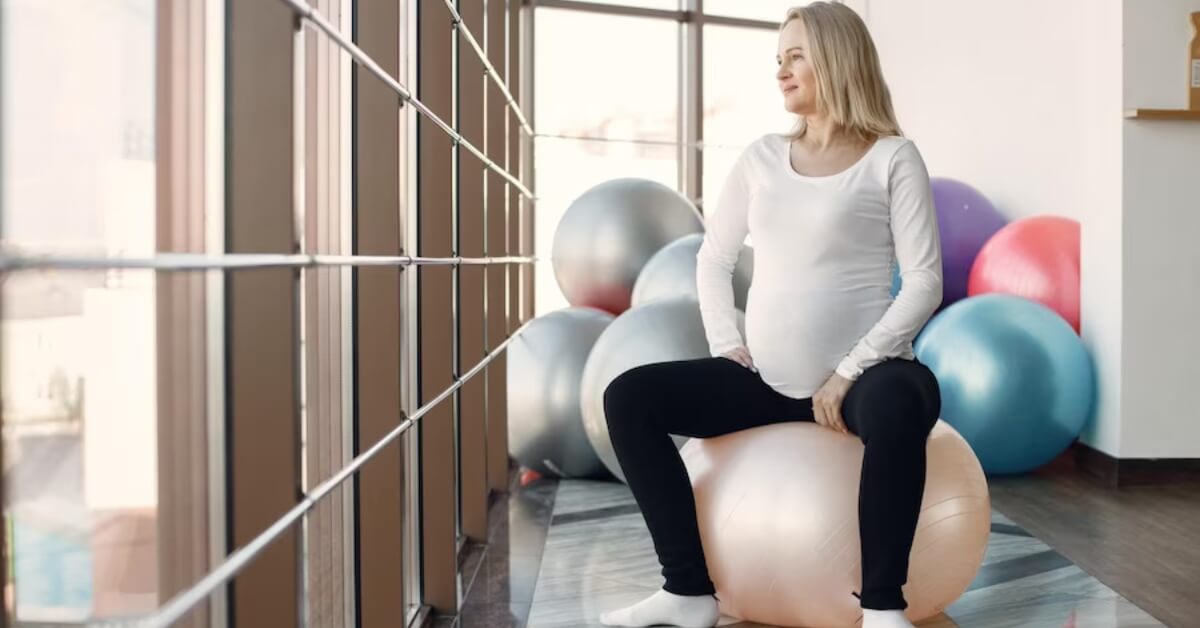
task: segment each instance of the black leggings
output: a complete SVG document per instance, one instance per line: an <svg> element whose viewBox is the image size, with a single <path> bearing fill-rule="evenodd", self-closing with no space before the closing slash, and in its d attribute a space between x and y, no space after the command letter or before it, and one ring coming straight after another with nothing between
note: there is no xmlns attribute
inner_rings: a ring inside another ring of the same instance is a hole
<svg viewBox="0 0 1200 628"><path fill-rule="evenodd" d="M686 470L670 434L706 438L773 423L814 420L811 398L796 399L777 392L747 368L723 356L647 364L630 370L617 377L604 392L604 405L611 438L618 460L650 531L668 591L681 595L706 595L715 593L705 562L695 511L694 497ZM924 488L926 464L926 439L940 413L940 394L935 375L917 360L891 359L865 370L848 391L841 410L845 424L865 445L860 483L859 514L863 582L860 597L861 607L882 610L907 608L900 587L906 582L909 558Z"/></svg>

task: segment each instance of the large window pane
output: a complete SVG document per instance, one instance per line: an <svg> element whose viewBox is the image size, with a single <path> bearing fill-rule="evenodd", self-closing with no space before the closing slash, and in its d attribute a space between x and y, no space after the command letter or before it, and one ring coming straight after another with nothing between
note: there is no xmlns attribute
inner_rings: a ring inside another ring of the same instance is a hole
<svg viewBox="0 0 1200 628"><path fill-rule="evenodd" d="M4 155L4 238L26 249L103 252L107 247L122 250L143 243L153 244L153 184L154 123L154 0L0 0L4 13L4 124L2 136Z"/></svg>
<svg viewBox="0 0 1200 628"><path fill-rule="evenodd" d="M578 1L594 4L606 4L642 8L665 10L679 10L681 0L580 0Z"/></svg>
<svg viewBox="0 0 1200 628"><path fill-rule="evenodd" d="M783 108L783 98L777 87L775 58L778 37L776 31L719 26L706 26L704 41L704 143L703 200L708 204L716 200L729 168L742 148L765 133L789 131L796 118Z"/></svg>
<svg viewBox="0 0 1200 628"><path fill-rule="evenodd" d="M538 134L596 138L619 138L637 143L538 137L535 152L536 181L539 199L535 228L536 256L549 260L555 228L570 202L592 186L616 177L642 177L677 188L677 109L678 25L668 21L538 8L536 15L536 105ZM568 305L554 279L552 265L548 262L537 265L535 312L539 314ZM639 49L611 45L615 38L641 42Z"/></svg>
<svg viewBox="0 0 1200 628"><path fill-rule="evenodd" d="M649 18L598 15L593 13L539 8L536 13L535 103L539 133L674 141L677 136L677 101L678 25L673 22ZM613 44L620 41L640 43L637 47Z"/></svg>
<svg viewBox="0 0 1200 628"><path fill-rule="evenodd" d="M65 273L27 272L4 278L2 333L5 491L4 514L13 549L11 598L18 622L74 623L149 611L157 606L157 465L154 277L149 271L94 271ZM4 26L2 86L4 120L0 135L3 150L4 238L8 246L34 252L145 256L153 253L155 230L154 98L155 0L0 0Z"/></svg>
<svg viewBox="0 0 1200 628"><path fill-rule="evenodd" d="M708 14L775 22L781 22L791 7L807 4L809 0L704 0L704 11ZM577 1L593 4L604 4L653 9L676 10L684 8L682 0L579 0ZM856 8L866 0L849 0L845 3Z"/></svg>
<svg viewBox="0 0 1200 628"><path fill-rule="evenodd" d="M704 0L704 10L706 14L781 23L785 18L789 9L796 6L803 6L809 4L811 0ZM861 15L865 15L869 0L834 0L853 9Z"/></svg>
<svg viewBox="0 0 1200 628"><path fill-rule="evenodd" d="M3 370L5 514L11 536L17 620L73 623L148 611L157 607L157 468L154 283L150 271L126 271L115 275L101 272L19 274L6 279L3 286Z"/></svg>
<svg viewBox="0 0 1200 628"><path fill-rule="evenodd" d="M704 13L733 17L778 22L782 22L790 7L807 4L807 0L704 0Z"/></svg>

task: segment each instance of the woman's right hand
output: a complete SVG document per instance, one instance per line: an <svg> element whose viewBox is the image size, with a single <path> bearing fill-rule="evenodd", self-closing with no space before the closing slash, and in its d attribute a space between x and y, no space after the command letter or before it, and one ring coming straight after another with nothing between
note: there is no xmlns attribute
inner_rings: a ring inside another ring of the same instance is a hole
<svg viewBox="0 0 1200 628"><path fill-rule="evenodd" d="M747 348L743 346L739 346L723 354L722 357L729 359L736 362L749 369L753 372L757 372L757 369Z"/></svg>

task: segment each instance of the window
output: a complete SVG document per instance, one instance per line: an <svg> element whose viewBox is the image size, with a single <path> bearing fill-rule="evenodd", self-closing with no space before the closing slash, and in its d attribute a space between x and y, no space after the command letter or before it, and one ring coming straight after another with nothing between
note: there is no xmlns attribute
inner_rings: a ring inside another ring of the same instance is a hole
<svg viewBox="0 0 1200 628"><path fill-rule="evenodd" d="M807 3L803 0L704 0L704 12L709 14L740 18L777 22L782 22L790 8Z"/></svg>
<svg viewBox="0 0 1200 628"><path fill-rule="evenodd" d="M681 0L579 0L588 3L615 5L631 7L664 10L679 10Z"/></svg>
<svg viewBox="0 0 1200 628"><path fill-rule="evenodd" d="M766 133L782 133L791 129L795 117L783 108L783 99L777 88L775 58L778 38L776 31L710 25L705 27L704 46L704 165L702 198L706 207L715 202L725 181L729 169L746 145Z"/></svg>
<svg viewBox="0 0 1200 628"><path fill-rule="evenodd" d="M808 4L808 0L704 0L704 9L706 14L748 19L752 19L778 23L784 20L790 8ZM868 0L834 0L853 9L865 18Z"/></svg>
<svg viewBox="0 0 1200 628"><path fill-rule="evenodd" d="M639 177L658 181L673 188L677 186L678 97L677 93L678 25L671 21L541 8L536 11L535 106L539 136L535 150L536 181L539 196L535 239L538 257L549 259L558 221L574 199L592 186L616 177ZM537 265L535 312L541 314L567 305L548 262ZM641 42L637 48L612 45L616 34L623 40Z"/></svg>
<svg viewBox="0 0 1200 628"><path fill-rule="evenodd" d="M76 623L154 610L158 602L155 287L153 271L100 270L71 272L31 272L4 277L2 318L5 493L4 514L12 542L15 616L18 622ZM155 246L154 80L155 54L155 0L124 0L120 2L0 0L3 22L3 145L4 238L8 245L29 253L150 256Z"/></svg>

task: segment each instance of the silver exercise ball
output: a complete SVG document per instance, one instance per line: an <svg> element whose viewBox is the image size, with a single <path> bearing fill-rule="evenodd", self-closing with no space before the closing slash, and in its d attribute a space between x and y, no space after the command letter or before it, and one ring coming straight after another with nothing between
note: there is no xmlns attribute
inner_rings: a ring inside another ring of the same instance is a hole
<svg viewBox="0 0 1200 628"><path fill-rule="evenodd" d="M698 303L695 299L678 298L657 301L631 309L616 318L600 336L593 347L583 372L581 391L581 403L584 426L589 440L603 463L613 475L624 482L624 476L610 441L603 403L603 394L609 384L621 374L635 367L652 363L710 357ZM744 314L738 310L738 330L744 330ZM687 441L687 437L674 437L677 448Z"/></svg>
<svg viewBox="0 0 1200 628"><path fill-rule="evenodd" d="M633 285L646 262L664 246L684 235L703 231L701 215L688 199L669 187L656 182L635 178L619 178L599 184L586 191L570 205L555 231L551 259L556 280L567 300L572 306L592 306L619 315L629 308Z"/></svg>
<svg viewBox="0 0 1200 628"><path fill-rule="evenodd" d="M661 249L646 263L634 286L632 296L632 308L660 299L676 297L698 298L696 271L697 267L697 255L704 238L704 234L690 234L672 242ZM744 311L753 272L753 248L743 245L734 269L733 279L735 306Z"/></svg>
<svg viewBox="0 0 1200 628"><path fill-rule="evenodd" d="M512 454L524 466L544 474L571 478L604 477L605 469L585 434L580 409L580 382L586 360L596 340L615 318L611 314L592 308L564 308L533 319L524 332L506 349L508 374L507 394L509 447Z"/></svg>

